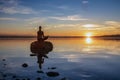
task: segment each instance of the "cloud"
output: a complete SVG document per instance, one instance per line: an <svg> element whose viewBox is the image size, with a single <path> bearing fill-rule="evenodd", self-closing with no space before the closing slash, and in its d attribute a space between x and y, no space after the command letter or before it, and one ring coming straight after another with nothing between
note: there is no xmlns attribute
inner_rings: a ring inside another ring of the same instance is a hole
<svg viewBox="0 0 120 80"><path fill-rule="evenodd" d="M91 27L85 27L83 26L87 24L83 24L79 23L74 24L70 23L72 24L60 24L48 25L51 26L47 29L63 29L63 28L67 30L70 30L68 29L73 30L101 30L105 28L104 25L96 24L91 24L95 26Z"/></svg>
<svg viewBox="0 0 120 80"><path fill-rule="evenodd" d="M9 18L3 17L5 18L0 18L0 20L4 20L13 21L19 20L15 18Z"/></svg>
<svg viewBox="0 0 120 80"><path fill-rule="evenodd" d="M21 6L17 7L4 8L1 10L0 11L5 13L12 14L30 14L35 13L35 12L28 8Z"/></svg>
<svg viewBox="0 0 120 80"><path fill-rule="evenodd" d="M78 21L89 20L85 18L81 18L80 16L76 15L72 15L72 16L60 17L49 17L49 18L58 20L62 20L67 21L67 20L70 21Z"/></svg>
<svg viewBox="0 0 120 80"><path fill-rule="evenodd" d="M95 24L91 23L89 24L82 24L81 26L83 30L99 30L103 28L105 26L101 24Z"/></svg>
<svg viewBox="0 0 120 80"><path fill-rule="evenodd" d="M40 10L40 12L46 12L44 13L48 12L52 12L49 10Z"/></svg>
<svg viewBox="0 0 120 80"><path fill-rule="evenodd" d="M43 23L46 19L47 18L35 17L33 18L25 19L26 22L31 25L35 24L39 24Z"/></svg>
<svg viewBox="0 0 120 80"><path fill-rule="evenodd" d="M92 23L87 24L89 23L86 24L82 23L72 23L68 24L70 23L53 24L55 23L51 24L45 25L47 26L43 29L50 30L50 29L52 30L56 29L54 30L58 29L59 31L59 29L64 30L62 29L66 30L64 29L69 30L77 30L75 29L80 30L99 30L97 31L101 30L100 31L115 30L119 30L120 28L120 27L116 27L119 26L120 23L118 21L117 24L115 23L116 21L113 23L114 22L105 21L105 22L100 24L98 23L99 24L95 23L96 24ZM39 18L38 17L34 18L26 19L27 23L30 25L36 24L35 25L37 24L37 26L44 24L46 20L49 20L46 18ZM109 22L109 26L105 24L108 24Z"/></svg>
<svg viewBox="0 0 120 80"><path fill-rule="evenodd" d="M70 29L74 30L79 29L79 30L83 30L86 29L82 27L82 24L53 24L48 26L50 27L47 29L64 29L62 28L66 29Z"/></svg>
<svg viewBox="0 0 120 80"><path fill-rule="evenodd" d="M87 4L89 2L87 0L83 0L82 2L83 4Z"/></svg>
<svg viewBox="0 0 120 80"><path fill-rule="evenodd" d="M76 24L59 24L53 27L56 28L66 28L64 27L68 28L71 28L76 27Z"/></svg>
<svg viewBox="0 0 120 80"><path fill-rule="evenodd" d="M90 28L95 27L93 28L98 27L99 27L99 25L93 24L83 24L85 25L81 25L86 28Z"/></svg>
<svg viewBox="0 0 120 80"><path fill-rule="evenodd" d="M120 23L116 21L106 21L105 24L108 25L116 26L120 26Z"/></svg>
<svg viewBox="0 0 120 80"><path fill-rule="evenodd" d="M105 21L105 25L110 28L116 29L120 29L120 22L114 21Z"/></svg>
<svg viewBox="0 0 120 80"><path fill-rule="evenodd" d="M120 29L120 22L114 21L106 21L103 23L99 24L95 24L89 23L91 24L85 24L81 25L84 29L93 30L115 30Z"/></svg>
<svg viewBox="0 0 120 80"><path fill-rule="evenodd" d="M76 28L80 30L109 30L120 29L119 25L114 26L116 25L112 26L114 25L111 26L107 26L107 25L103 23L104 24L92 24L94 23L87 24L82 24L78 23L74 24L58 24L53 26L52 24L53 28L67 28L65 29L70 28L75 29Z"/></svg>
<svg viewBox="0 0 120 80"><path fill-rule="evenodd" d="M1 3L0 8L0 12L6 13L9 14L34 14L37 13L30 8L20 5L19 6L19 1L17 0L1 0L0 3Z"/></svg>
<svg viewBox="0 0 120 80"><path fill-rule="evenodd" d="M57 8L66 10L70 9L68 6L60 6Z"/></svg>

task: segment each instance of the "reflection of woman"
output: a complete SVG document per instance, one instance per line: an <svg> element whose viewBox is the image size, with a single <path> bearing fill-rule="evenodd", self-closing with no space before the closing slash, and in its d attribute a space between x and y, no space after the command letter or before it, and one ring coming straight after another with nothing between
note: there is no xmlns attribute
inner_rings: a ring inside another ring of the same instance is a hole
<svg viewBox="0 0 120 80"><path fill-rule="evenodd" d="M44 38L44 32L40 29L43 27L39 26L39 31L37 33L37 39L38 41L42 41Z"/></svg>
<svg viewBox="0 0 120 80"><path fill-rule="evenodd" d="M42 67L43 62L44 64L44 59L42 55L40 54L37 55L39 67L41 70Z"/></svg>

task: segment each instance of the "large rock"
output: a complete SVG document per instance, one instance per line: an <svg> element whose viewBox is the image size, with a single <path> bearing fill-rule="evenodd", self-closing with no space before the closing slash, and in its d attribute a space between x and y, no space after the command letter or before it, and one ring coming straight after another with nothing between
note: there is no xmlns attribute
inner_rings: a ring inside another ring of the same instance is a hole
<svg viewBox="0 0 120 80"><path fill-rule="evenodd" d="M31 45L30 49L32 53L42 53L46 54L51 51L52 51L53 47L52 43L48 41L40 41L42 42L38 41L35 41L31 43Z"/></svg>
<svg viewBox="0 0 120 80"><path fill-rule="evenodd" d="M57 72L51 72L53 71L45 73L47 74L47 76L51 77L55 77L59 76L59 73Z"/></svg>

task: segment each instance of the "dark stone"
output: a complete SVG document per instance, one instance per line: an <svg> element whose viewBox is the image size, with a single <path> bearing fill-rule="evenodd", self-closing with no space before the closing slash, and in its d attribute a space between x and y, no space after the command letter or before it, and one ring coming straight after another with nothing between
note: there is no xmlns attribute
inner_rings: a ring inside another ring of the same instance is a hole
<svg viewBox="0 0 120 80"><path fill-rule="evenodd" d="M34 53L30 54L30 56L36 56L36 54L32 54Z"/></svg>
<svg viewBox="0 0 120 80"><path fill-rule="evenodd" d="M7 77L6 73L5 75L4 73L3 77Z"/></svg>
<svg viewBox="0 0 120 80"><path fill-rule="evenodd" d="M46 74L48 75L46 76L53 77L59 76L59 73L57 72L47 72Z"/></svg>
<svg viewBox="0 0 120 80"><path fill-rule="evenodd" d="M41 80L41 78L39 77L35 80Z"/></svg>
<svg viewBox="0 0 120 80"><path fill-rule="evenodd" d="M5 67L7 64L4 64Z"/></svg>
<svg viewBox="0 0 120 80"><path fill-rule="evenodd" d="M25 68L29 66L28 65L27 63L23 63L25 64L21 64L23 65L21 66Z"/></svg>
<svg viewBox="0 0 120 80"><path fill-rule="evenodd" d="M2 61L6 61L6 59L2 59Z"/></svg>
<svg viewBox="0 0 120 80"><path fill-rule="evenodd" d="M50 69L49 66L48 69Z"/></svg>
<svg viewBox="0 0 120 80"><path fill-rule="evenodd" d="M56 67L52 67L51 69L56 69Z"/></svg>
<svg viewBox="0 0 120 80"><path fill-rule="evenodd" d="M28 77L27 80L30 80Z"/></svg>
<svg viewBox="0 0 120 80"><path fill-rule="evenodd" d="M42 71L37 71L37 73L45 73Z"/></svg>
<svg viewBox="0 0 120 80"><path fill-rule="evenodd" d="M63 80L67 80L67 78L63 77L65 78L60 79Z"/></svg>
<svg viewBox="0 0 120 80"><path fill-rule="evenodd" d="M48 69L56 69L56 67L53 67L49 68L48 66Z"/></svg>
<svg viewBox="0 0 120 80"><path fill-rule="evenodd" d="M16 78L16 76L13 76L13 78Z"/></svg>

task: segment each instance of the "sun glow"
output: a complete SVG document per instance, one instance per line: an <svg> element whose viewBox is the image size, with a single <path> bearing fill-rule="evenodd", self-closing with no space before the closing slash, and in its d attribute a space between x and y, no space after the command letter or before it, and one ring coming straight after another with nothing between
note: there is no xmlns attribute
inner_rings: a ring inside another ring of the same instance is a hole
<svg viewBox="0 0 120 80"><path fill-rule="evenodd" d="M93 33L89 32L88 33L87 32L85 36L90 37L93 35L91 34Z"/></svg>

